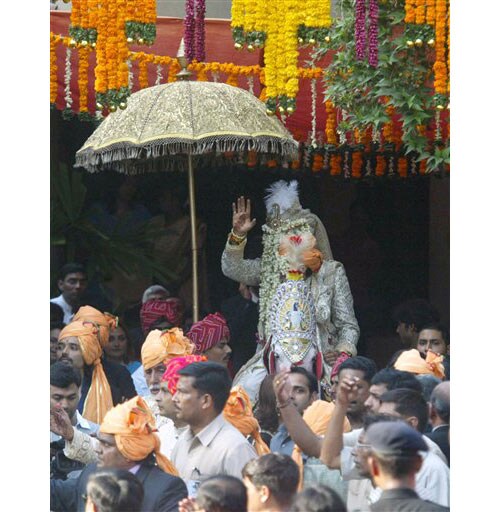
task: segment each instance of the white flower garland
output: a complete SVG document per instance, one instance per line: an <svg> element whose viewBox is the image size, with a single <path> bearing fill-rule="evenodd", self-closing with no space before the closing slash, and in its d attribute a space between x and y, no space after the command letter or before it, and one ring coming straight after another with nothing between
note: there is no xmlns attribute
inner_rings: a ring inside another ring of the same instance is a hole
<svg viewBox="0 0 500 512"><path fill-rule="evenodd" d="M161 84L162 76L162 66L163 65L159 64L157 66L157 75L155 85L159 85Z"/></svg>
<svg viewBox="0 0 500 512"><path fill-rule="evenodd" d="M317 148L317 141L316 137L317 137L316 131L317 119L317 105L316 107L317 99L317 94L316 79L311 79L311 100L312 118L311 129L312 127L311 134L311 144L313 148Z"/></svg>
<svg viewBox="0 0 500 512"><path fill-rule="evenodd" d="M69 47L66 48L65 72L64 80L65 90L65 96L64 94L65 102L65 109L71 109L73 102L71 92L71 57L72 49Z"/></svg>
<svg viewBox="0 0 500 512"><path fill-rule="evenodd" d="M254 90L254 79L253 75L251 75L247 77L247 79L248 89L250 93L255 95Z"/></svg>
<svg viewBox="0 0 500 512"><path fill-rule="evenodd" d="M300 218L295 220L281 220L281 225L277 228L272 228L266 224L262 228L264 233L263 238L263 253L261 263L261 270L259 296L259 317L262 321L263 333L264 337L267 337L269 321L269 310L277 288L281 282L282 277L286 276L289 269L288 262L286 258L278 254L278 250L281 239L284 235L298 235L312 231L306 219Z"/></svg>
<svg viewBox="0 0 500 512"><path fill-rule="evenodd" d="M435 141L439 141L441 138L441 130L440 113L437 109L435 115L435 122L436 126L435 127Z"/></svg>
<svg viewBox="0 0 500 512"><path fill-rule="evenodd" d="M133 80L134 78L132 66L132 62L129 58L127 61L128 73L128 86L130 91L132 91L133 87Z"/></svg>

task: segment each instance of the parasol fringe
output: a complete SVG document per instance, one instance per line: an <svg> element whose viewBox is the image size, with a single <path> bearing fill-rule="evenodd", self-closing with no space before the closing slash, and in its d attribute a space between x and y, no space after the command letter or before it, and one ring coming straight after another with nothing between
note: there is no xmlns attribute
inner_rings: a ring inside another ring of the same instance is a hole
<svg viewBox="0 0 500 512"><path fill-rule="evenodd" d="M127 142L118 142L97 150L89 146L76 152L75 167L82 167L91 172L96 172L107 169L113 169L131 174L183 168L186 154L198 156L210 153L215 153L254 151L258 153L271 154L290 160L296 158L298 145L295 140L284 140L273 136L245 137L229 135L225 136L219 135L196 141L177 139L161 139L140 147Z"/></svg>

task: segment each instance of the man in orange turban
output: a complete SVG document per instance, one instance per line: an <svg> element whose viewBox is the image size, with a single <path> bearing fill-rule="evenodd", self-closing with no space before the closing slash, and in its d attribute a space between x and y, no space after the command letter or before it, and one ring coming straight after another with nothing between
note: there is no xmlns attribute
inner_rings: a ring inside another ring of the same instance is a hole
<svg viewBox="0 0 500 512"><path fill-rule="evenodd" d="M260 434L260 426L252 411L252 406L247 393L241 386L236 386L231 389L230 395L226 402L223 412L224 418L235 427L246 437L250 436L253 438L256 451L259 456L270 453L270 449L263 440Z"/></svg>
<svg viewBox="0 0 500 512"><path fill-rule="evenodd" d="M89 477L99 468L125 469L135 474L144 487L144 499L140 511L173 512L178 510L178 502L187 497L186 484L177 476L177 471L170 461L159 452L160 441L156 433L156 425L151 411L141 397L136 397L113 408L106 414L98 435L100 445L98 449L98 462L87 466L78 479L71 479L64 481L51 480L51 495L50 510L54 512L71 510L84 511L86 499L86 487Z"/></svg>
<svg viewBox="0 0 500 512"><path fill-rule="evenodd" d="M120 373L115 369L121 366L102 359L102 347L98 338L99 327L91 321L73 321L62 330L59 335L57 349L57 359L72 366L82 374L82 382L81 397L78 408L85 418L96 423L100 423L106 413L113 405L121 402L125 399L135 396L135 391L128 372L125 367L123 369L129 378L125 383Z"/></svg>
<svg viewBox="0 0 500 512"><path fill-rule="evenodd" d="M435 353L430 350L427 351L425 359L424 360L417 349L412 349L407 351L402 352L396 361L393 367L397 370L404 371L419 375L426 374L433 375L442 380L445 376L443 362L443 356Z"/></svg>
<svg viewBox="0 0 500 512"><path fill-rule="evenodd" d="M73 321L88 321L94 323L98 328L98 338L100 343L103 348L107 345L109 338L110 331L118 326L118 317L114 316L109 313L104 313L89 305L80 307L74 316Z"/></svg>
<svg viewBox="0 0 500 512"><path fill-rule="evenodd" d="M161 415L155 399L160 390L160 383L166 369L166 365L171 359L185 355L192 354L194 348L192 343L185 337L181 329L177 328L173 328L167 331L161 331L157 329L152 330L147 336L143 344L141 351L141 355L142 365L132 374L132 378L136 387L145 400L155 416L158 427L162 429L164 425L170 423L170 427L173 427L172 420L166 417Z"/></svg>

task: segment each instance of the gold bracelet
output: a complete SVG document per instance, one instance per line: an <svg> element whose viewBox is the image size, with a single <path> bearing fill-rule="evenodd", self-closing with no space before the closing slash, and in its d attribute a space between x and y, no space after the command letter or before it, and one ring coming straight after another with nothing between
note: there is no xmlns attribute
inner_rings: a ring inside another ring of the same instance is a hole
<svg viewBox="0 0 500 512"><path fill-rule="evenodd" d="M247 237L246 233L242 236L236 234L233 229L232 229L230 233L230 236L235 239L241 241L245 240Z"/></svg>

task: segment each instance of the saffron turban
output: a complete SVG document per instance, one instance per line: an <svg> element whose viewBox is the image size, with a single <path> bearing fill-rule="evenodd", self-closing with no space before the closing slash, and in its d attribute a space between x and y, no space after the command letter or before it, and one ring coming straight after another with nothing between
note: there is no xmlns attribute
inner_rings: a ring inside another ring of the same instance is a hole
<svg viewBox="0 0 500 512"><path fill-rule="evenodd" d="M180 377L178 373L180 370L192 363L197 362L207 361L207 358L205 356L195 355L185 355L187 356L176 357L170 360L167 364L165 373L163 374L162 381L167 382L167 386L169 390L172 395L176 392L177 386L178 381Z"/></svg>
<svg viewBox="0 0 500 512"><path fill-rule="evenodd" d="M181 300L177 298L169 298L164 300L156 299L147 301L142 305L140 313L141 326L143 333L150 332L151 328L158 320L163 319L167 320L173 327L180 327L183 319L184 309Z"/></svg>
<svg viewBox="0 0 500 512"><path fill-rule="evenodd" d="M444 371L444 367L442 363L444 357L429 350L427 353L425 361L421 356L420 353L417 349L412 349L407 351L403 351L396 361L394 367L396 370L405 371L416 374L428 374L433 375L440 379L443 379L445 375Z"/></svg>
<svg viewBox="0 0 500 512"><path fill-rule="evenodd" d="M107 345L109 338L110 331L114 329L118 326L118 317L114 316L109 313L103 313L91 306L81 306L73 318L73 321L88 321L97 325L99 329L98 332L99 342L103 348Z"/></svg>
<svg viewBox="0 0 500 512"><path fill-rule="evenodd" d="M324 436L335 406L333 403L320 400L316 400L304 411L303 416L304 421L317 436ZM295 445L292 452L292 459L296 462L299 467L300 475L300 479L298 489L302 489L303 477L303 467L302 452L299 446ZM346 417L344 424L344 432L349 432L351 428L350 424Z"/></svg>
<svg viewBox="0 0 500 512"><path fill-rule="evenodd" d="M149 333L144 342L141 351L141 359L145 371L161 363L166 363L173 358L193 354L194 347L190 340L184 336L182 330L178 328L173 328L166 331L154 330Z"/></svg>
<svg viewBox="0 0 500 512"><path fill-rule="evenodd" d="M240 386L235 386L232 389L223 411L224 418L241 432L245 436L251 435L255 441L255 448L259 456L270 453L270 449L262 439L260 432L260 427L258 421L253 415L251 402L245 390Z"/></svg>
<svg viewBox="0 0 500 512"><path fill-rule="evenodd" d="M203 353L210 349L223 339L230 340L230 332L225 319L219 312L214 314L210 314L200 321L195 323L187 333L187 337L194 343L196 348L195 353Z"/></svg>
<svg viewBox="0 0 500 512"><path fill-rule="evenodd" d="M178 476L178 472L170 460L160 453L160 438L154 433L157 432L156 423L152 412L142 397L137 396L112 408L106 415L100 427L102 433L114 435L117 448L124 457L133 461L142 461L154 452L159 467L166 472Z"/></svg>
<svg viewBox="0 0 500 512"><path fill-rule="evenodd" d="M106 414L113 406L111 390L103 368L101 359L102 353L102 348L98 338L99 327L91 322L71 321L59 334L59 340L71 337L77 337L85 364L89 365L93 365L92 380L84 404L83 413L83 417L95 423L100 424Z"/></svg>

